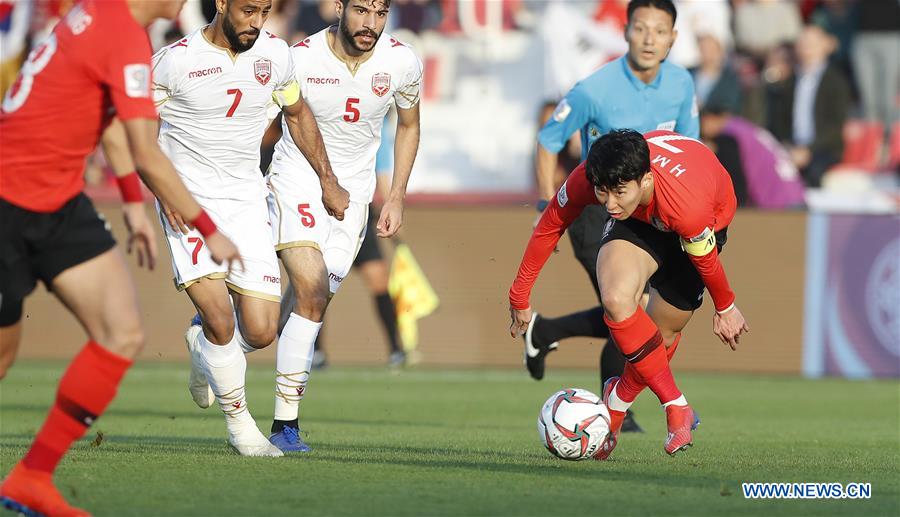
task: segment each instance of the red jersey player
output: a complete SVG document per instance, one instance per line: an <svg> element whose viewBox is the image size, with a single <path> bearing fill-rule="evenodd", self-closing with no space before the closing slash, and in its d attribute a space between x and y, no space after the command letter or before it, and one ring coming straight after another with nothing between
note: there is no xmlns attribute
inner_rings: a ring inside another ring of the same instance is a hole
<svg viewBox="0 0 900 517"><path fill-rule="evenodd" d="M156 142L156 112L151 96L151 47L144 27L157 18L175 19L185 0L87 0L74 6L45 40L34 48L3 101L0 117L0 282L0 349L14 351L19 341L23 300L41 280L73 313L90 335L87 343L62 376L54 404L28 452L0 485L0 502L9 509L28 515L88 515L83 511L69 506L53 485L52 475L68 448L97 419L114 397L120 382L145 340L135 290L122 254L82 190L84 163L113 114L122 119L136 167L155 194L180 212L205 234L206 243L216 261L240 261L237 250L219 231L187 191ZM140 197L139 180L135 173L119 180L126 203ZM4 354L0 375L4 376L12 355Z"/></svg>
<svg viewBox="0 0 900 517"><path fill-rule="evenodd" d="M604 305L604 317L613 339L628 361L622 376L608 379L602 394L611 414L610 436L595 458L606 459L615 447L624 414L644 387L652 389L666 409L668 433L664 449L671 455L692 445L691 432L699 421L675 383L669 365L685 325L702 302L704 288L708 289L715 305L714 333L734 350L742 332L750 331L735 301L718 254L725 243L728 225L735 214L736 200L729 175L710 150L697 140L669 131L652 131L643 136L632 130L614 130L593 143L586 161L574 170L552 200L531 237L509 295L512 321L510 330L514 338L524 332L532 316L529 299L532 286L563 232L588 204L603 204L611 218L606 225L597 264L599 284ZM639 302L647 281L652 289L646 312Z"/></svg>

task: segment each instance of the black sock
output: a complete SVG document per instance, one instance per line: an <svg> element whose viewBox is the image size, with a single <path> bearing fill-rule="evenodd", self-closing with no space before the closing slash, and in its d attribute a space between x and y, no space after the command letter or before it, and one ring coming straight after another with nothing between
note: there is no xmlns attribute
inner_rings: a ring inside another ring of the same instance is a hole
<svg viewBox="0 0 900 517"><path fill-rule="evenodd" d="M401 350L398 333L397 324L397 317L395 305L392 299L388 293L383 293L375 296L377 308L381 321L389 340L390 352L396 352Z"/></svg>
<svg viewBox="0 0 900 517"><path fill-rule="evenodd" d="M298 430L299 426L298 419L297 418L288 421L278 420L274 420L271 429L271 433L278 433L282 431L284 427L292 427Z"/></svg>
<svg viewBox="0 0 900 517"><path fill-rule="evenodd" d="M607 379L617 376L621 376L624 370L625 362L625 358L611 338L605 345L600 357L600 366L601 386L605 383Z"/></svg>
<svg viewBox="0 0 900 517"><path fill-rule="evenodd" d="M541 345L546 345L566 338L578 336L601 338L606 338L610 336L609 330L603 318L604 311L601 305L588 310L552 319L542 317L535 325L533 331L533 338Z"/></svg>

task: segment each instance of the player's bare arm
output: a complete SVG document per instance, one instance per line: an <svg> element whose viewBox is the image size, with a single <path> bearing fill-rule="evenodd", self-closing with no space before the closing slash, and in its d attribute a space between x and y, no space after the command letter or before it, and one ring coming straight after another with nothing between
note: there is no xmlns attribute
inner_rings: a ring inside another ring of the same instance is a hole
<svg viewBox="0 0 900 517"><path fill-rule="evenodd" d="M419 102L407 109L397 109L398 118L394 149L394 156L395 166L392 177L391 188L382 208L377 226L377 236L387 238L394 236L402 225L403 220L404 202L409 179L418 149L420 134L420 117Z"/></svg>
<svg viewBox="0 0 900 517"><path fill-rule="evenodd" d="M123 125L118 119L114 119L102 135L101 142L106 158L115 174L123 193L123 203L122 207L124 220L128 232L127 251L130 255L134 251L140 268L146 264L149 270L154 270L157 254L157 246L155 232L146 213L144 204L140 196L140 183L136 176L136 169L129 150L127 136ZM128 197L128 192L132 192L133 199ZM136 187L137 191L133 192Z"/></svg>
<svg viewBox="0 0 900 517"><path fill-rule="evenodd" d="M292 138L295 144L319 176L323 194L323 203L328 214L339 220L343 220L345 211L349 206L349 193L339 183L332 170L318 126L314 116L304 100L300 98L297 102L283 109L284 118Z"/></svg>
<svg viewBox="0 0 900 517"><path fill-rule="evenodd" d="M537 148L536 171L539 199L546 201L552 199L555 193L554 177L558 164L558 153L553 152L545 148L542 144L538 143Z"/></svg>
<svg viewBox="0 0 900 517"><path fill-rule="evenodd" d="M191 195L180 179L171 163L162 152L157 143L157 121L153 119L134 118L123 122L136 168L141 177L159 199L191 221L197 222L202 213L201 207ZM227 262L230 268L235 262L243 269L243 263L235 244L216 230L205 236L205 241L213 259L217 263Z"/></svg>

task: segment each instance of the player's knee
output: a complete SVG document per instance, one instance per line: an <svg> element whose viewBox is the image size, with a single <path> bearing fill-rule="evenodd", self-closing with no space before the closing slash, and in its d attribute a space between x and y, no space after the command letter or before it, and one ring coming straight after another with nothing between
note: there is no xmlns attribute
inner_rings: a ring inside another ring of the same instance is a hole
<svg viewBox="0 0 900 517"><path fill-rule="evenodd" d="M144 346L145 340L145 333L140 323L136 322L126 325L119 325L110 331L109 335L104 339L100 340L99 343L113 353L126 358L132 358L136 356Z"/></svg>
<svg viewBox="0 0 900 517"><path fill-rule="evenodd" d="M605 312L614 321L623 321L634 313L638 307L638 303L635 298L634 294L621 289L607 289L601 291L601 295Z"/></svg>
<svg viewBox="0 0 900 517"><path fill-rule="evenodd" d="M227 344L232 339L235 329L235 323L233 313L229 312L216 311L202 316L205 333L214 344L223 345Z"/></svg>
<svg viewBox="0 0 900 517"><path fill-rule="evenodd" d="M266 347L274 341L277 335L277 321L265 321L263 322L255 322L247 324L241 328L241 333L245 341L253 347L257 349L261 349Z"/></svg>

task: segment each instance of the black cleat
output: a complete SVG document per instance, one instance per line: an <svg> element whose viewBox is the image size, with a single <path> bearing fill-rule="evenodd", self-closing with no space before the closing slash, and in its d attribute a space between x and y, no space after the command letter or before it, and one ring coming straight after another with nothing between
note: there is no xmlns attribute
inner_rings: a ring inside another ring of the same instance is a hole
<svg viewBox="0 0 900 517"><path fill-rule="evenodd" d="M629 409L628 409L624 418L623 421L620 432L627 433L631 432L636 433L643 433L644 431L634 418L633 412Z"/></svg>
<svg viewBox="0 0 900 517"><path fill-rule="evenodd" d="M558 342L551 343L546 345L537 342L533 337L533 330L536 323L540 317L537 313L533 313L533 316L523 337L524 345L524 363L531 377L536 380L541 380L544 375L546 355L558 347Z"/></svg>

